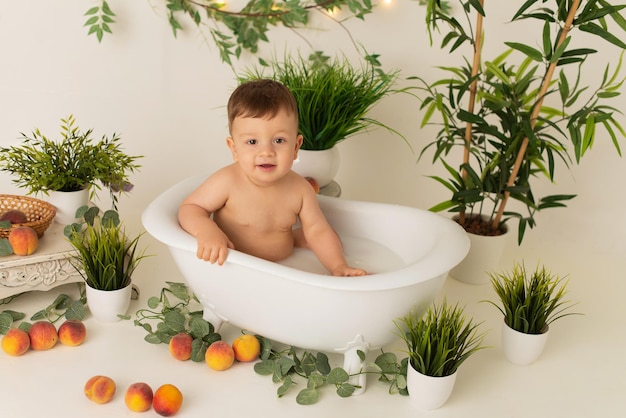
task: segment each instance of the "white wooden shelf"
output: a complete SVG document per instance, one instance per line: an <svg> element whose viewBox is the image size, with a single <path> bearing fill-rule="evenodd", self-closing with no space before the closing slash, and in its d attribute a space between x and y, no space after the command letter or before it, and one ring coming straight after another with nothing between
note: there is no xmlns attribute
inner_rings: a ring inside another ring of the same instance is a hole
<svg viewBox="0 0 626 418"><path fill-rule="evenodd" d="M75 269L69 260L75 252L71 245L63 234L64 225L53 222L40 239L37 250L31 256L21 256L15 255L0 257L0 299L20 293L35 290L47 290L62 284L83 281L82 277Z"/></svg>

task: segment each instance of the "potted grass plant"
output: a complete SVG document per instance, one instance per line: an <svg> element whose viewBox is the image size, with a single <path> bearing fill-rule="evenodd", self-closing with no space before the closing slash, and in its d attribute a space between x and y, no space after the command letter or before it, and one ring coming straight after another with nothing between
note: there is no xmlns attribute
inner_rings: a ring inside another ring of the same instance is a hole
<svg viewBox="0 0 626 418"><path fill-rule="evenodd" d="M623 52L626 21L621 12L626 6L607 1L571 1L521 0L511 4L511 24L525 25L525 41L507 41L504 33L501 51L483 51L483 39L490 29L486 8L482 0L459 0L460 7L450 12L439 7L439 0L428 0L426 18L431 41L437 32L443 31L441 47L461 56L459 65L440 67L443 78L431 82L418 78L423 114L422 126L432 125L438 128L437 136L422 149L420 157L432 152L432 162L442 164L444 175L431 176L450 192L450 198L434 206L430 210L453 212L472 240L472 249L466 260L451 272L452 277L475 284L488 283L487 272L497 266L504 247L502 243L495 244L476 262L476 253L490 237L506 234L511 219L517 221L517 240L520 245L526 230L536 225L536 214L544 209L565 207L574 194L557 194L540 197L532 189L541 178L553 182L559 169L579 162L600 135L610 140L621 156L619 141L626 133L617 118L622 112L609 104L619 95L624 79L620 75L622 54L605 65L592 58L599 44L610 45ZM591 80L589 86L582 80Z"/></svg>
<svg viewBox="0 0 626 418"><path fill-rule="evenodd" d="M482 343L485 334L478 333L479 323L467 318L462 307L458 305L449 305L445 300L439 304L433 304L423 315L415 309L395 323L406 346L409 360L407 370L407 388L412 401L418 408L425 410L432 410L441 407L448 399L452 392L459 367L472 355L483 348Z"/></svg>
<svg viewBox="0 0 626 418"><path fill-rule="evenodd" d="M21 134L22 141L21 145L0 148L0 170L7 172L15 177L13 181L16 185L25 189L28 194L42 193L57 209L56 221L65 224L69 224L75 221L75 213L78 208L87 204L97 191L103 188L108 189L115 209L119 193L130 191L132 185L129 180L129 175L139 168L137 161L142 156L131 156L126 154L121 147L121 137L116 134L105 136L97 142L92 136L93 130L82 131L77 125L74 117L71 115L61 120L61 140L50 139L37 129L31 135Z"/></svg>
<svg viewBox="0 0 626 418"><path fill-rule="evenodd" d="M537 266L534 272L528 273L523 264L515 263L511 272L495 273L490 273L491 283L502 306L493 301L486 301L497 307L504 316L502 331L502 340L503 350L508 360L516 364L527 365L535 361L541 354L547 341L550 324L559 319L576 313L568 311L574 304L565 299L567 282L565 278L554 275L544 266Z"/></svg>
<svg viewBox="0 0 626 418"><path fill-rule="evenodd" d="M269 78L279 81L288 87L294 95L298 108L299 133L303 135L303 142L293 170L306 177L313 177L322 188L333 179L339 168L339 152L336 145L347 138L372 128L380 127L405 139L401 134L384 123L369 116L370 110L384 98L408 90L395 87L399 71L384 72L373 56L360 66L355 68L345 57L328 58L314 53L307 59L300 55L294 56L288 55L281 61L276 60L244 71L239 77L240 82L252 79Z"/></svg>
<svg viewBox="0 0 626 418"><path fill-rule="evenodd" d="M101 215L98 207L80 207L77 215L83 219L83 223L75 223L65 227L64 234L77 252L70 262L83 278L86 285L86 291L87 303L92 314L98 319L104 322L113 322L120 319L119 315L125 314L130 303L132 292L132 276L140 261L145 257L144 252L137 249L140 235L132 238L127 235L116 211L112 209L106 211Z"/></svg>

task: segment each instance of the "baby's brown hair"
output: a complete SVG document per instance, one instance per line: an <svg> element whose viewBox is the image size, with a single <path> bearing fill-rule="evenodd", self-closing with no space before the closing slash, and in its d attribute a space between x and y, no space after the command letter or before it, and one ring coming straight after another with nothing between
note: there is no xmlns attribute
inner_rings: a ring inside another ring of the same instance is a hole
<svg viewBox="0 0 626 418"><path fill-rule="evenodd" d="M229 128L230 130L235 117L242 117L265 118L272 119L282 109L295 116L297 121L298 114L296 101L290 90L284 85L277 81L269 79L259 79L244 82L237 87L230 96L227 107Z"/></svg>

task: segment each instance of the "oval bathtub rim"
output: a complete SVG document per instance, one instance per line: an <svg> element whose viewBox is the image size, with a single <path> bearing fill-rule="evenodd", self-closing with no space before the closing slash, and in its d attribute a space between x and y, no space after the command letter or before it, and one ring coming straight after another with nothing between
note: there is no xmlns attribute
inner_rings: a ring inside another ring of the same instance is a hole
<svg viewBox="0 0 626 418"><path fill-rule="evenodd" d="M446 234L455 238L454 248L439 236L430 252L419 261L391 272L377 273L359 277L339 277L302 271L246 254L236 250L230 250L225 264L232 263L253 270L258 270L316 287L350 291L376 291L410 286L445 275L467 255L470 245L469 238L463 229L456 223L442 216L422 209L392 204L373 202L365 202L342 199L342 204L353 205L372 205L388 207L400 207L421 212L444 226ZM141 218L145 229L154 238L169 247L192 253L195 258L196 248L196 240L179 226L176 215L179 201L196 185L206 177L196 176L181 181L158 195L144 210ZM454 251L454 257L447 257L443 260L444 253L449 255L450 251ZM322 196L321 199L334 199Z"/></svg>

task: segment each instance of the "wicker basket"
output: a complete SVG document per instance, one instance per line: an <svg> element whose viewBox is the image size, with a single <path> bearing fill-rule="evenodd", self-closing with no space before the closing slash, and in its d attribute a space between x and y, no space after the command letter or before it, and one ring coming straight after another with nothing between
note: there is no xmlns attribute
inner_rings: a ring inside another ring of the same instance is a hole
<svg viewBox="0 0 626 418"><path fill-rule="evenodd" d="M28 222L20 224L15 224L10 228L0 228L0 238L7 238L12 228L19 226L25 226L33 228L37 233L40 238L54 219L56 212L56 208L51 204L39 199L23 196L0 194L0 215L9 210L19 210L25 214Z"/></svg>

